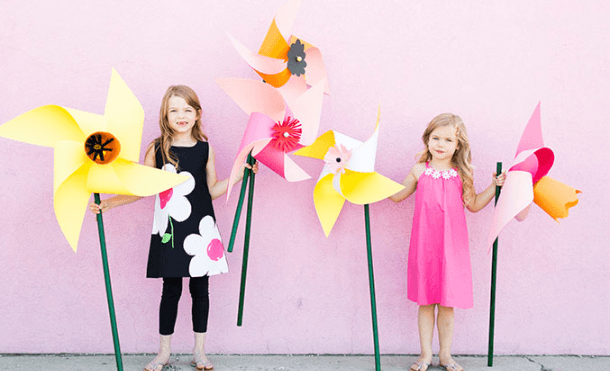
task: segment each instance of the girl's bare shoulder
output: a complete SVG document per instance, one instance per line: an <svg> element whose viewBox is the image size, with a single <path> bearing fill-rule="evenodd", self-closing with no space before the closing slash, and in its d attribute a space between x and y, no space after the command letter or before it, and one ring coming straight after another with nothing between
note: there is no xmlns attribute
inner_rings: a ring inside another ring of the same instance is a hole
<svg viewBox="0 0 610 375"><path fill-rule="evenodd" d="M426 164L424 163L417 163L412 168L411 173L415 178L417 181L423 172L424 174L424 172L426 168Z"/></svg>

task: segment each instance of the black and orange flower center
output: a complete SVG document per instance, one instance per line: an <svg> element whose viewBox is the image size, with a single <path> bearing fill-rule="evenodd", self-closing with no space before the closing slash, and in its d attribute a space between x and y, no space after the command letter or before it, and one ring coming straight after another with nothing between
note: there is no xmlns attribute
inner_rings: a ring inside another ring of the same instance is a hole
<svg viewBox="0 0 610 375"><path fill-rule="evenodd" d="M290 117L288 117L282 121L284 122L279 122L274 125L272 129L272 139L271 143L273 147L285 153L291 152L298 147L302 132L301 125L298 120Z"/></svg>
<svg viewBox="0 0 610 375"><path fill-rule="evenodd" d="M120 152L120 143L112 134L105 132L97 132L90 135L85 142L85 150L88 157L94 162L98 164L106 164L110 163L116 159Z"/></svg>

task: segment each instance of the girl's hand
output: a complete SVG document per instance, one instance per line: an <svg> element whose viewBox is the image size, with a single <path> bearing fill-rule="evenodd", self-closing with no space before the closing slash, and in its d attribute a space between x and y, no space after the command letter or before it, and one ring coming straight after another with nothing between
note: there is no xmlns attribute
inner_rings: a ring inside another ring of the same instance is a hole
<svg viewBox="0 0 610 375"><path fill-rule="evenodd" d="M504 171L498 176L497 177L497 173L494 172L493 175L493 184L496 186L503 186L504 183L506 178L506 172Z"/></svg>
<svg viewBox="0 0 610 375"><path fill-rule="evenodd" d="M257 160L253 166L247 163L244 163L240 169L240 173L237 177L237 181L239 181L243 180L245 168L251 169L254 173L257 173L259 168L258 166L258 162Z"/></svg>
<svg viewBox="0 0 610 375"><path fill-rule="evenodd" d="M101 213L105 213L107 211L111 208L109 202L104 200L105 201L101 201L99 205L94 202L89 202L88 208L92 213L97 214Z"/></svg>

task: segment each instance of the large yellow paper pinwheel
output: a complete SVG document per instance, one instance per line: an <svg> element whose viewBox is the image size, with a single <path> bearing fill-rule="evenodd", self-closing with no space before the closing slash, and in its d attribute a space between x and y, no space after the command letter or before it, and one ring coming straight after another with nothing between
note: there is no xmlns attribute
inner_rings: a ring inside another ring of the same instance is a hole
<svg viewBox="0 0 610 375"><path fill-rule="evenodd" d="M361 205L373 203L386 198L402 190L404 186L391 180L374 171L380 120L380 111L379 109L375 131L366 142L359 141L335 131L331 130L323 134L311 145L298 150L293 154L324 160L325 164L314 190L314 203L320 221L327 238L341 211L345 200Z"/></svg>
<svg viewBox="0 0 610 375"><path fill-rule="evenodd" d="M32 110L0 126L0 136L23 142L54 148L54 205L56 217L63 232L71 247L76 251L83 218L92 192L144 196L152 195L168 189L186 180L183 176L137 164L139 158L144 112L138 100L115 70L113 69L104 115L99 115L53 105L47 105Z"/></svg>

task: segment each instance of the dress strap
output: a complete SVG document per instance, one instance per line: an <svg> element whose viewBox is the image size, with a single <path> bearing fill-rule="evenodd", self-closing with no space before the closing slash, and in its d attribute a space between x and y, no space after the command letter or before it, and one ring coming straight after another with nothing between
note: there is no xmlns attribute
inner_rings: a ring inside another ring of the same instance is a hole
<svg viewBox="0 0 610 375"><path fill-rule="evenodd" d="M429 166L429 161L426 161L426 168L430 167Z"/></svg>

